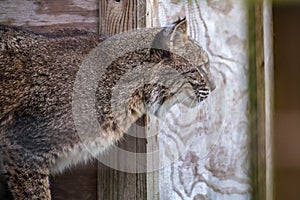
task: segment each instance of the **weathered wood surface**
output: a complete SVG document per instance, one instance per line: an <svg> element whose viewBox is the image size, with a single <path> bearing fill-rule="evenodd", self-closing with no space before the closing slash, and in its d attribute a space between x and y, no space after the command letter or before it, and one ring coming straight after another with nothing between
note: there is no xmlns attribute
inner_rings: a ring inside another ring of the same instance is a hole
<svg viewBox="0 0 300 200"><path fill-rule="evenodd" d="M132 173L121 171L119 171L111 166L105 166L106 163L102 164L103 159L100 158L98 164L98 180L97 182L98 200L142 200L147 198L146 181L146 173ZM146 143L145 136L141 136L145 133L145 128L142 126L132 126L128 132L124 137L119 143L117 148L119 148L129 152L136 153L146 153ZM117 153L108 152L109 156L113 163L123 165L127 158L121 157ZM131 159L130 158L130 162L134 162L138 164L143 163L146 167L146 158L141 160L137 156L135 160ZM137 134L143 138L132 137ZM140 123L143 124L143 119L140 119Z"/></svg>
<svg viewBox="0 0 300 200"><path fill-rule="evenodd" d="M21 26L29 29L43 32L48 31L52 29L59 28L76 28L89 30L94 32L98 32L98 22L99 18L98 13L98 0L53 0L49 1L31 0L13 0L15 1L7 0L0 0L0 23L7 25Z"/></svg>
<svg viewBox="0 0 300 200"><path fill-rule="evenodd" d="M273 69L272 60L272 40L270 10L270 6L267 1L253 1L248 3L249 13L248 11L249 48L249 69L250 85L249 89L250 97L250 104L249 108L251 116L251 138L252 176L253 199L273 199L272 161L272 110L272 105L273 101L272 86Z"/></svg>
<svg viewBox="0 0 300 200"><path fill-rule="evenodd" d="M144 173L133 173L136 172L145 172L147 165L147 157L141 157L143 158L137 156L132 159L125 158L116 152L110 151L108 153L110 162L119 165L123 165L127 161L129 165L132 164L137 166L138 170L133 172L123 171L119 171L114 166L104 166L109 163L101 164L102 158L99 156L98 179L98 200L142 200L147 199L148 192L147 191L147 179L152 177ZM145 17L146 5L144 0L123 0L119 1L113 0L99 0L99 16L101 20L99 20L99 33L109 36L127 31L145 27ZM146 132L146 118L141 118L138 122L131 127L127 134L114 149L121 149L133 154L146 153L147 148L145 136Z"/></svg>
<svg viewBox="0 0 300 200"><path fill-rule="evenodd" d="M265 112L266 118L265 131L265 138L266 144L265 142L266 156L266 173L265 177L266 181L266 200L273 200L275 196L274 193L274 150L273 146L274 136L274 92L274 67L273 36L273 22L272 3L267 0L263 0L263 23L264 31L263 29L264 45L264 61L265 87L264 85L265 93Z"/></svg>
<svg viewBox="0 0 300 200"><path fill-rule="evenodd" d="M125 31L132 30L139 28L145 27L145 1L143 0L99 0L99 18L102 20L99 20L99 32L105 35L112 35L120 33Z"/></svg>
<svg viewBox="0 0 300 200"><path fill-rule="evenodd" d="M71 170L67 171L63 174L51 177L51 193L53 200L96 200L97 198L97 162L93 161L88 164L89 165L83 164L77 166Z"/></svg>
<svg viewBox="0 0 300 200"><path fill-rule="evenodd" d="M158 123L156 119L152 118L148 115L147 118L147 128L146 133L147 139L146 152L148 153L146 157L147 157L147 182L146 180L147 188L147 200L159 200L160 195L161 194L159 193L164 191L159 191L159 171L154 169L158 166L159 166L159 151L158 130Z"/></svg>
<svg viewBox="0 0 300 200"><path fill-rule="evenodd" d="M249 58L249 84L250 104L249 108L250 112L251 134L251 140L252 176L253 199L264 199L269 200L273 199L273 168L272 149L273 97L273 65L272 26L271 7L270 2L266 1L253 1L248 3L248 12Z"/></svg>
<svg viewBox="0 0 300 200"><path fill-rule="evenodd" d="M166 165L160 170L159 181L160 200L173 199L211 199L234 200L251 199L251 187L249 147L250 137L248 130L249 123L247 116L248 92L248 61L246 49L247 45L247 19L246 8L242 1L229 0L225 1L221 0L215 1L208 0L204 1L147 0L147 26L163 26L170 23L180 17L186 16L189 24L189 34L200 43L209 54L212 72L217 88L206 101L195 110L189 109L179 105L172 108L165 120L160 120L158 125L159 133L160 163Z"/></svg>
<svg viewBox="0 0 300 200"><path fill-rule="evenodd" d="M114 0L92 0L42 1L36 0L20 1L1 0L0 5L0 20L1 24L21 26L40 31L47 31L51 29L64 27L81 28L110 35L127 30L143 27L143 23L147 20L147 26L163 26L172 22L179 17L187 16L189 24L189 34L198 41L209 54L212 67L212 72L216 82L217 88L205 102L196 110L190 110L182 106L176 106L171 110L166 119L155 125L159 133L158 137L160 153L160 161L164 166L158 174L136 175L113 171L100 166L98 177L98 189L108 192L111 199L120 199L120 195L126 196L130 199L143 199L145 191L145 179L147 179L147 190L152 194L147 194L148 200L159 196L161 200L174 199L250 199L251 188L250 181L250 166L249 149L250 137L247 131L249 124L247 117L248 89L248 68L246 34L247 23L246 10L242 1L228 0L184 1L164 0L147 0L147 12L143 12L144 1L131 0L123 0L119 2ZM155 150L157 145L151 141L147 147L147 151ZM124 187L127 185L137 185L137 187ZM98 199L102 195L98 190ZM98 16L102 17L103 21L99 21ZM99 182L102 178L107 182ZM138 149L130 149L134 152ZM98 13L98 3L100 8Z"/></svg>

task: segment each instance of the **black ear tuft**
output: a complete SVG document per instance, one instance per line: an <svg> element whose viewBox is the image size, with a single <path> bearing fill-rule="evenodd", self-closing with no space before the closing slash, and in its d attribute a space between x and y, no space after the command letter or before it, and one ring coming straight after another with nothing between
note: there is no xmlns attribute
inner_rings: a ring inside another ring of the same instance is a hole
<svg viewBox="0 0 300 200"><path fill-rule="evenodd" d="M182 20L179 16L177 20L178 21L173 22L172 24L174 27L184 21L186 21L186 17L182 18Z"/></svg>
<svg viewBox="0 0 300 200"><path fill-rule="evenodd" d="M173 22L172 27L172 34L179 34L183 36L186 36L187 34L187 21L185 16L183 19L180 19L180 17L177 21Z"/></svg>

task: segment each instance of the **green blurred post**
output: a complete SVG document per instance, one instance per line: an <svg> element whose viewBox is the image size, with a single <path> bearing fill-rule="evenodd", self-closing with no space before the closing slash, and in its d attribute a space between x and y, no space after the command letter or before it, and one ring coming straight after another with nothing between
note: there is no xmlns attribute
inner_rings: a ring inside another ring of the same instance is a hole
<svg viewBox="0 0 300 200"><path fill-rule="evenodd" d="M272 139L271 135L273 103L272 100L272 75L273 68L272 63L272 48L270 29L270 3L266 0L248 0L248 37L249 59L249 90L250 98L249 113L251 141L250 148L251 150L253 198L255 200L269 200L273 199L273 194L272 190L273 186L272 175Z"/></svg>

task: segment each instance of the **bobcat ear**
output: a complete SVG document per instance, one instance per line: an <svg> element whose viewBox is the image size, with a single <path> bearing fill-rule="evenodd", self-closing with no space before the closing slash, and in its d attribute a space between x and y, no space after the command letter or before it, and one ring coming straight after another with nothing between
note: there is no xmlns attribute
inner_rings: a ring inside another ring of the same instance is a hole
<svg viewBox="0 0 300 200"><path fill-rule="evenodd" d="M185 17L182 19L179 18L175 23L174 21L171 32L169 36L170 44L170 50L173 51L174 47L174 46L178 46L185 41L186 41L187 37L187 22Z"/></svg>
<svg viewBox="0 0 300 200"><path fill-rule="evenodd" d="M187 35L187 24L186 17L182 18L184 19L177 18L179 19L172 24L173 26L172 31L172 35L179 34L182 36L186 37Z"/></svg>
<svg viewBox="0 0 300 200"><path fill-rule="evenodd" d="M187 35L187 25L186 18L180 19L180 17L177 21L166 27L156 35L151 45L150 55L154 55L156 57L168 57L170 56L170 52L173 52L175 46L179 47L178 46L182 45L186 41Z"/></svg>

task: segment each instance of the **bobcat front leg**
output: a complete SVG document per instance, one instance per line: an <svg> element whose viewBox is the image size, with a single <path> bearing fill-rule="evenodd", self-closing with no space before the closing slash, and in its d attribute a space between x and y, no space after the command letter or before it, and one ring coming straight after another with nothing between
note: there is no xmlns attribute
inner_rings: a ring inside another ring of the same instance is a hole
<svg viewBox="0 0 300 200"><path fill-rule="evenodd" d="M6 174L7 182L10 190L13 196L14 200L51 200L50 190L49 185L49 171L47 170L35 170L25 169L14 166L8 166L8 165L4 163L4 166Z"/></svg>

